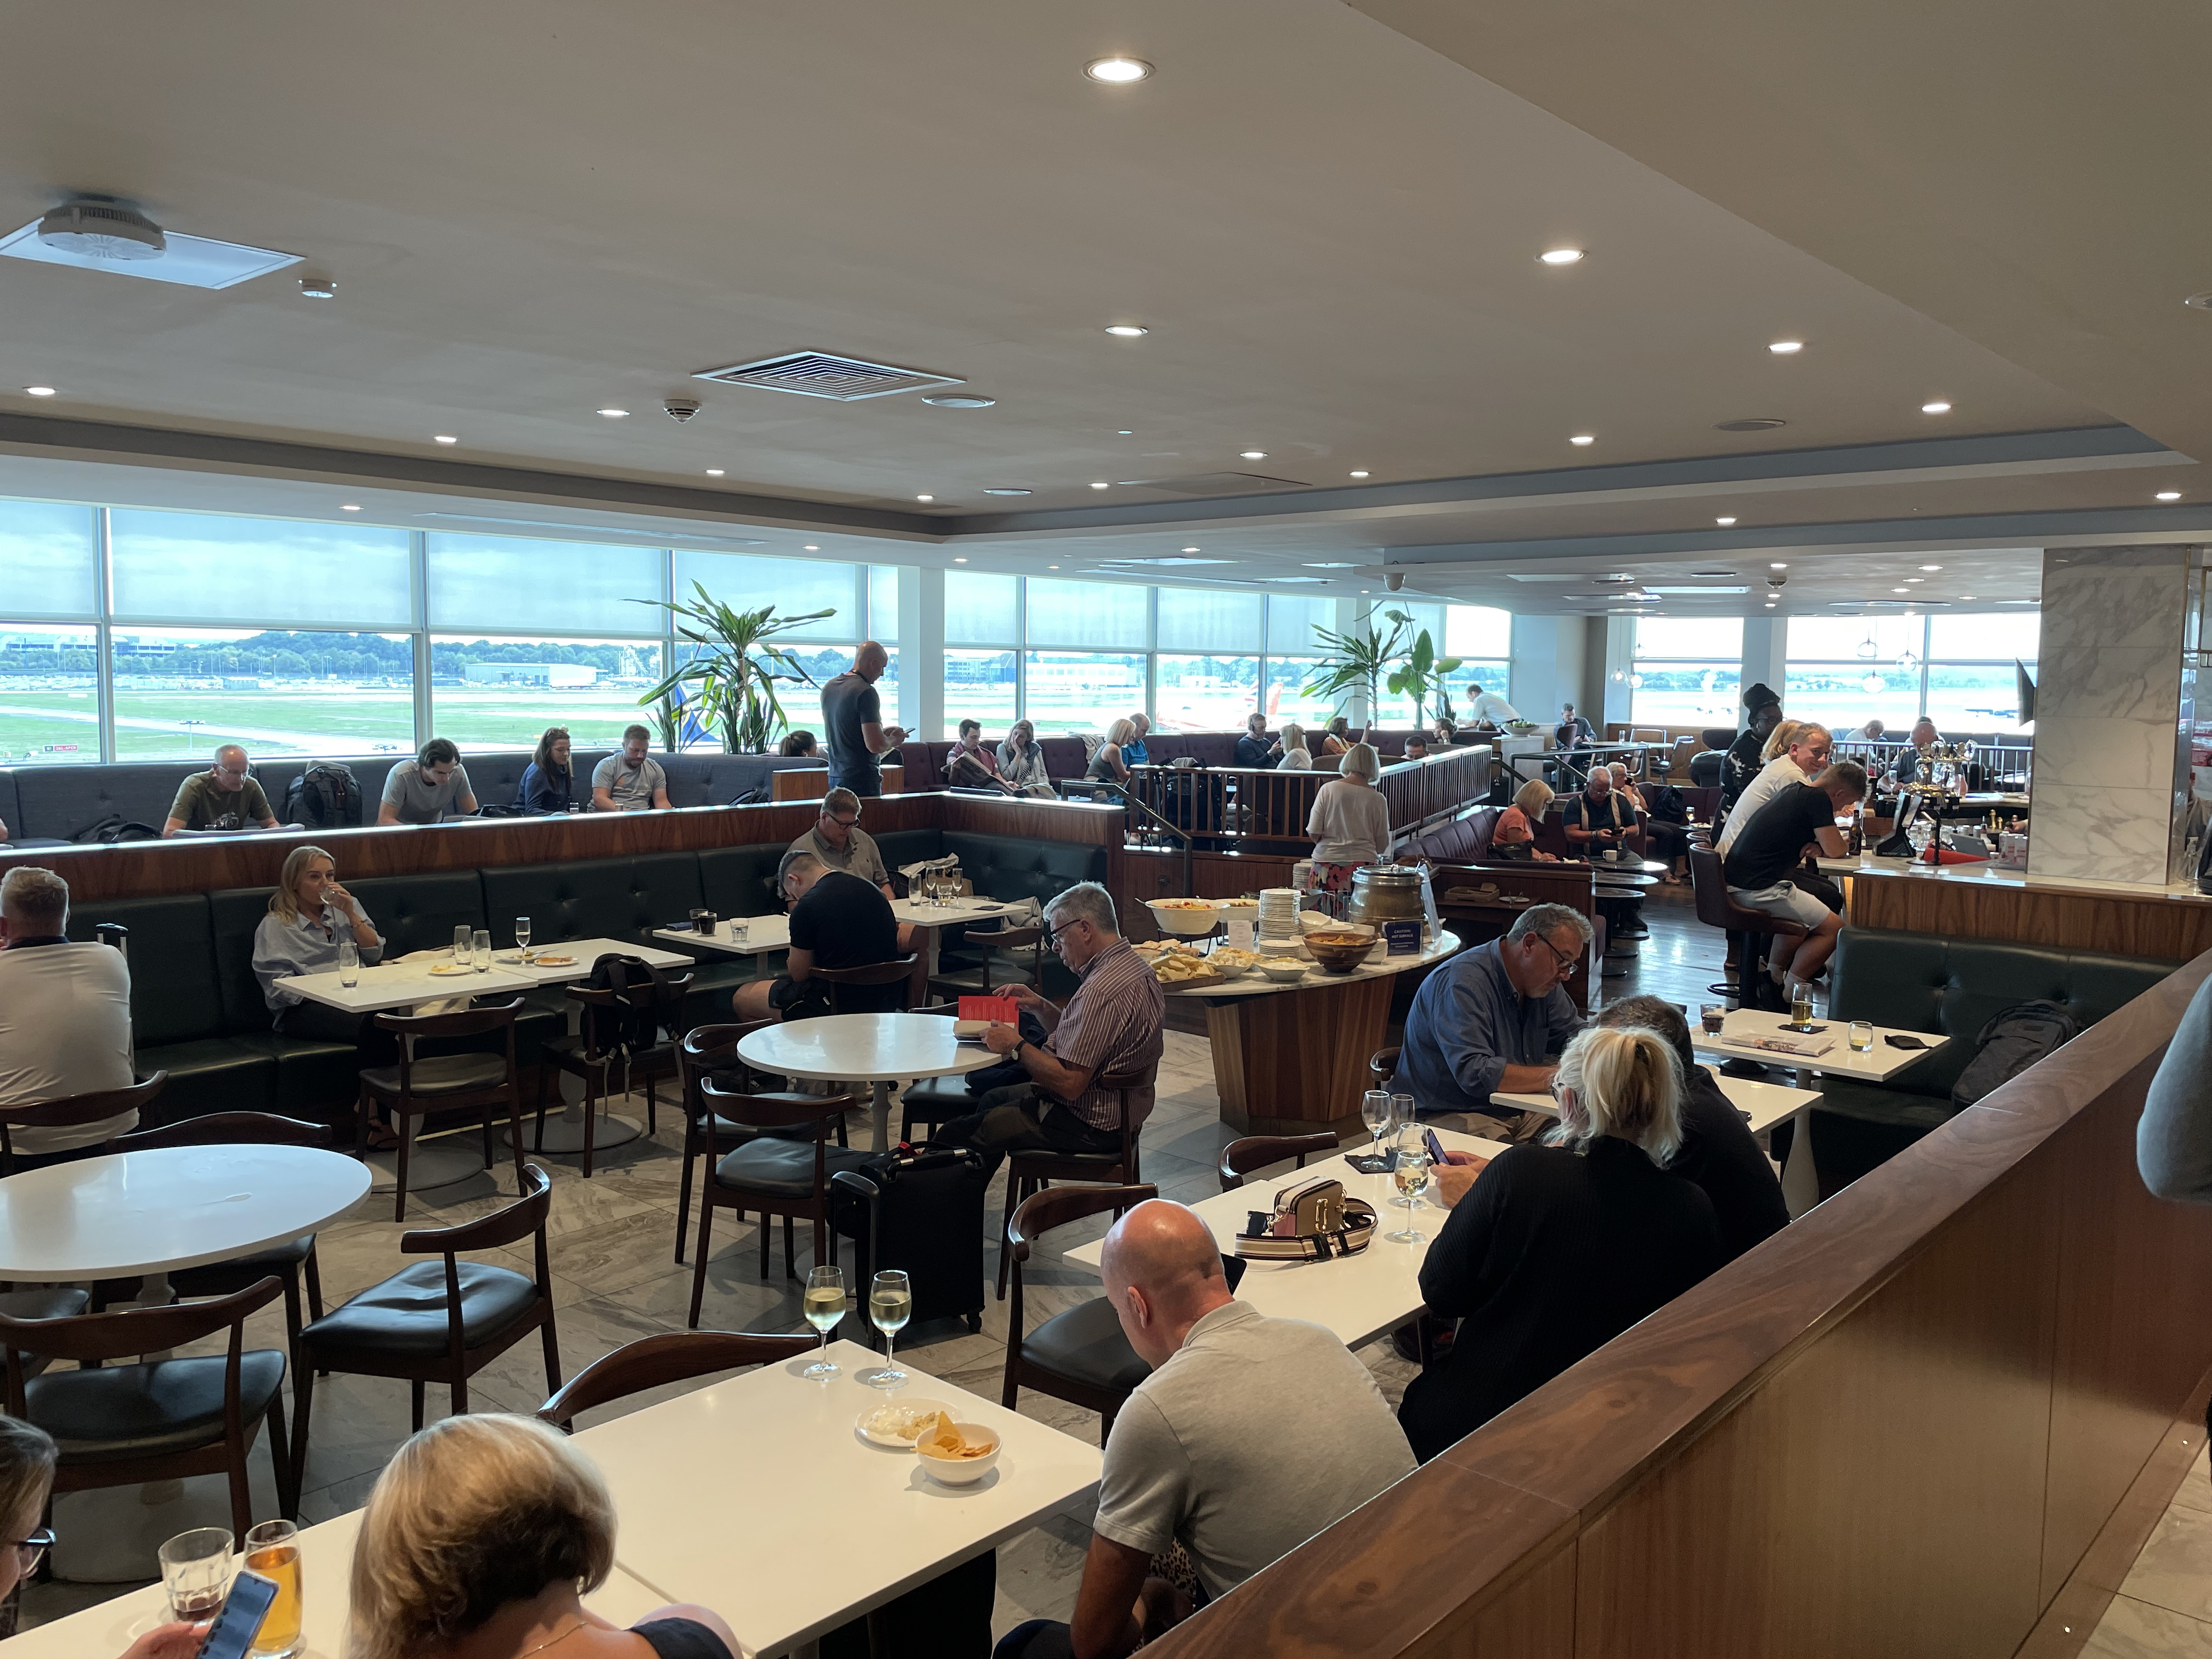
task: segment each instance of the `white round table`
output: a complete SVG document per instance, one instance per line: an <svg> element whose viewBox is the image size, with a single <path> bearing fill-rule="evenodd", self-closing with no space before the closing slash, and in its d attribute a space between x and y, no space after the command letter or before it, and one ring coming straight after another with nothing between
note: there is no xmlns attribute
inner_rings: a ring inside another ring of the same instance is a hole
<svg viewBox="0 0 2212 1659"><path fill-rule="evenodd" d="M890 1082L895 1080L961 1074L994 1064L1001 1058L977 1043L960 1044L954 1036L954 1020L942 1016L905 1013L861 1013L808 1018L764 1028L739 1040L738 1056L757 1070L797 1079L820 1081L869 1081L873 1086L872 1118L875 1150L887 1150Z"/></svg>
<svg viewBox="0 0 2212 1659"><path fill-rule="evenodd" d="M352 1208L368 1191L372 1172L351 1157L317 1148L276 1146L222 1145L126 1152L27 1171L0 1180L0 1279L45 1284L80 1282L158 1273L231 1259L312 1232Z"/></svg>

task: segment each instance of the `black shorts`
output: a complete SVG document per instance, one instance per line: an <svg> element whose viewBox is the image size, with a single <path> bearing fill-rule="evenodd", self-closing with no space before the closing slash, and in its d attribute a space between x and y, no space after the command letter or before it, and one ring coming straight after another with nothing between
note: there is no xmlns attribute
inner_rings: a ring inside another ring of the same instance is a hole
<svg viewBox="0 0 2212 1659"><path fill-rule="evenodd" d="M787 1021L827 1016L831 1012L826 981L794 981L787 975L780 975L773 981L769 997L770 1006Z"/></svg>

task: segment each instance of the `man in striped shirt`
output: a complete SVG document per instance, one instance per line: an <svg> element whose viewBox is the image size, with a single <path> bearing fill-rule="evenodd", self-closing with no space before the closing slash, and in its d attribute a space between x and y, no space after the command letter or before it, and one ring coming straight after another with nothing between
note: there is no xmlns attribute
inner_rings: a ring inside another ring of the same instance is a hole
<svg viewBox="0 0 2212 1659"><path fill-rule="evenodd" d="M983 1035L988 1047L1020 1064L1027 1080L989 1090L980 1097L978 1112L939 1126L939 1141L978 1148L994 1170L1008 1150L1042 1149L1073 1152L1115 1152L1121 1149L1121 1097L1094 1086L1101 1076L1140 1070L1158 1061L1163 1051L1164 996L1153 971L1121 935L1111 896L1097 884L1083 882L1049 900L1043 911L1054 948L1082 982L1063 1008L1024 986L1000 991L1037 1018L1049 1034L1043 1045L1030 1042L1013 1024L993 1024ZM1146 1086L1127 1094L1133 1127L1140 1126L1154 1105L1154 1089Z"/></svg>

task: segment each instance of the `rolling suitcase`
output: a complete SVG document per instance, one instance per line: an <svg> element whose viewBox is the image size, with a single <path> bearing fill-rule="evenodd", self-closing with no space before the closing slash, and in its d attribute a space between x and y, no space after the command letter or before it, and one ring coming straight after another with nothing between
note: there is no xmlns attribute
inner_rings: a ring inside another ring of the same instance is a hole
<svg viewBox="0 0 2212 1659"><path fill-rule="evenodd" d="M841 1170L830 1178L837 1194L831 1218L837 1232L855 1241L856 1295L864 1307L867 1287L878 1270L896 1268L908 1273L914 1301L911 1324L957 1316L965 1317L971 1331L979 1329L985 1299L983 1207L988 1176L981 1156L969 1148L930 1148L872 1160L860 1169Z"/></svg>

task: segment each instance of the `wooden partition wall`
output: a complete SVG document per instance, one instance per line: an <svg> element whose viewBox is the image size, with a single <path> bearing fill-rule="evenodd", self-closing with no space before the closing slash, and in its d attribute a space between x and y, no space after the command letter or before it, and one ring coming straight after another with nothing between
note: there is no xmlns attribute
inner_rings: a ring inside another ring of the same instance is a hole
<svg viewBox="0 0 2212 1659"><path fill-rule="evenodd" d="M1459 1445L1147 1649L1159 1659L1388 1656L1737 1656L2071 1655L2079 1649L2198 1446L2212 1340L2212 1212L2152 1200L2134 1170L2134 1132L2145 1089L2188 998L2212 966L2207 955L1477 1431Z"/></svg>
<svg viewBox="0 0 2212 1659"><path fill-rule="evenodd" d="M1895 870L1845 872L1850 925L2184 961L2212 948L2212 897L2144 890L2071 888L2059 885L1938 879Z"/></svg>

